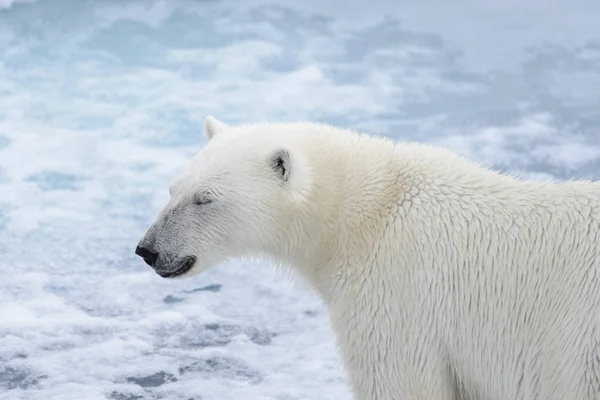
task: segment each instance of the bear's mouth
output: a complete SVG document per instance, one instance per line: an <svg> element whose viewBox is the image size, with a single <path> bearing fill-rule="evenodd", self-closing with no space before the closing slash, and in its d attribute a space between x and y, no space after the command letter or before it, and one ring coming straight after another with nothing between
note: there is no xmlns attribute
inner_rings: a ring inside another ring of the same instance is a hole
<svg viewBox="0 0 600 400"><path fill-rule="evenodd" d="M196 256L189 256L185 258L175 270L166 271L164 270L154 270L158 275L164 278L172 278L183 275L189 271L194 265L196 261Z"/></svg>

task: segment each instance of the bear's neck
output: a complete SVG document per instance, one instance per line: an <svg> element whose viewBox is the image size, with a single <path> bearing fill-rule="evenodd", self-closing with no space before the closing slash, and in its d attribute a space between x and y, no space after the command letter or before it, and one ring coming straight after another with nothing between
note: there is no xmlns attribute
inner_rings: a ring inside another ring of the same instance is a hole
<svg viewBox="0 0 600 400"><path fill-rule="evenodd" d="M359 137L360 143L351 143L346 146L339 146L329 151L326 159L311 160L319 172L315 181L308 207L297 216L294 229L289 236L289 242L284 253L277 257L302 275L328 304L343 295L345 275L369 274L368 261L365 256L372 253L364 247L375 243L385 230L391 216L396 212L394 205L398 204L413 184L406 175L407 168L403 166L404 160L398 157L393 143L375 139Z"/></svg>

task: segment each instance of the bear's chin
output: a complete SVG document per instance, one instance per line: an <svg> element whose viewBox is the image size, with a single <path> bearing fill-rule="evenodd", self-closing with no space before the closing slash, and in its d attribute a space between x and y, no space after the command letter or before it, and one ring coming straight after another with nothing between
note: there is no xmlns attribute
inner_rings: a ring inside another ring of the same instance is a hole
<svg viewBox="0 0 600 400"><path fill-rule="evenodd" d="M155 270L156 273L163 278L173 278L180 277L186 274L193 268L196 263L196 256L187 256L182 262L176 269L170 271L160 270Z"/></svg>

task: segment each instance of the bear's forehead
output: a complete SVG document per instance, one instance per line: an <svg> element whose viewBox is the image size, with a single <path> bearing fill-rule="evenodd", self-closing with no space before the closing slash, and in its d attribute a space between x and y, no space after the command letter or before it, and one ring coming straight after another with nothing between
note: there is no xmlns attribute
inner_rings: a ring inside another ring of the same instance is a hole
<svg viewBox="0 0 600 400"><path fill-rule="evenodd" d="M191 167L199 171L205 169L220 168L226 170L234 169L239 166L247 167L250 165L262 162L277 149L283 146L282 141L271 137L241 135L237 136L233 134L225 138L215 138L211 141L192 158Z"/></svg>
<svg viewBox="0 0 600 400"><path fill-rule="evenodd" d="M263 167L268 168L268 161L275 150L283 146L282 138L262 129L258 126L248 127L232 128L216 136L205 144L203 148L196 153L170 185L172 191L176 191L193 189L198 186L215 185L229 182L233 179L239 180L242 175L248 178L259 174Z"/></svg>

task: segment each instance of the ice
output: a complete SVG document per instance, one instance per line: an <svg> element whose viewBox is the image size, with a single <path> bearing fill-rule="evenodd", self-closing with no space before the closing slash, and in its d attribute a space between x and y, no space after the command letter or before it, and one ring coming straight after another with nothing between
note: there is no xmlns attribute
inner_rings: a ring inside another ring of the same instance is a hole
<svg viewBox="0 0 600 400"><path fill-rule="evenodd" d="M275 274L270 266L235 261L190 279L170 281L159 278L133 253L136 243L168 197L168 182L203 144L202 121L208 113L231 123L274 120L317 120L404 140L416 140L446 146L494 168L533 179L600 179L600 32L600 3L593 1L430 1L239 0L235 1L117 0L74 2L59 0L20 1L0 0L0 331L0 399L213 399L342 400L351 398L325 309L316 295Z"/></svg>

